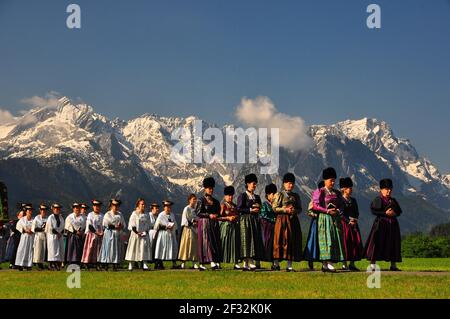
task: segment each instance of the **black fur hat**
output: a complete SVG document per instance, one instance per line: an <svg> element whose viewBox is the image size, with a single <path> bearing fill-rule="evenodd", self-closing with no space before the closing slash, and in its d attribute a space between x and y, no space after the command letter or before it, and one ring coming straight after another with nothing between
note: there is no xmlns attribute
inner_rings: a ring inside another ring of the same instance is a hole
<svg viewBox="0 0 450 319"><path fill-rule="evenodd" d="M257 183L258 181L257 176L254 174L252 173L245 176L245 184L248 184L253 182Z"/></svg>
<svg viewBox="0 0 450 319"><path fill-rule="evenodd" d="M213 177L206 177L203 181L203 188L214 188L215 186L215 181Z"/></svg>
<svg viewBox="0 0 450 319"><path fill-rule="evenodd" d="M294 174L290 173L286 173L283 178L283 183L289 182L294 183L295 183L295 178Z"/></svg>
<svg viewBox="0 0 450 319"><path fill-rule="evenodd" d="M347 178L341 178L339 182L340 188L349 188L353 187L353 183L351 178L349 177L345 177Z"/></svg>
<svg viewBox="0 0 450 319"><path fill-rule="evenodd" d="M391 179L382 179L380 182L380 189L393 189L393 183Z"/></svg>
<svg viewBox="0 0 450 319"><path fill-rule="evenodd" d="M233 186L226 186L224 189L224 195L233 195L235 194L235 190Z"/></svg>
<svg viewBox="0 0 450 319"><path fill-rule="evenodd" d="M337 174L334 168L330 167L324 169L322 175L323 180L331 179L335 179L337 178Z"/></svg>
<svg viewBox="0 0 450 319"><path fill-rule="evenodd" d="M265 188L265 193L266 195L270 194L274 194L277 193L277 186L274 184L272 183L268 185Z"/></svg>

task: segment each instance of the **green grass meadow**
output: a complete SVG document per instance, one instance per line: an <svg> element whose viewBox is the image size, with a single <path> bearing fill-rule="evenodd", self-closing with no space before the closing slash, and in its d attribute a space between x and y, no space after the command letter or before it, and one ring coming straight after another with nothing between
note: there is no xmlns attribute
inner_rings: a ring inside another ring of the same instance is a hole
<svg viewBox="0 0 450 319"><path fill-rule="evenodd" d="M333 274L320 272L320 263L316 263L316 271L308 271L306 262L294 263L295 273L265 271L245 272L231 270L231 265L223 265L225 269L218 271L172 270L145 271L140 270L111 272L81 271L81 288L69 289L66 284L67 279L70 274L64 271L57 272L32 270L22 272L7 269L7 265L3 264L0 271L1 289L0 298L81 298L85 299L98 298L187 298L191 299L200 298L280 298L284 299L293 298L428 298L450 299L450 259L441 258L427 259L410 258L399 264L402 272L388 272L389 263L379 263L382 270L381 277L381 288L368 289L367 284L368 273L364 272L369 262L363 261L356 264L362 271L358 273L340 272ZM269 268L269 264L264 263L262 267Z"/></svg>

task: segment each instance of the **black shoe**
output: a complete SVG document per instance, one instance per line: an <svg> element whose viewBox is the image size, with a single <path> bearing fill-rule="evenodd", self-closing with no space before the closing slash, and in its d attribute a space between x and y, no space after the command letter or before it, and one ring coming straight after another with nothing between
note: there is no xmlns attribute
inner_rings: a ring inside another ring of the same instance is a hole
<svg viewBox="0 0 450 319"><path fill-rule="evenodd" d="M309 270L314 270L314 265L312 261L310 261L309 260L308 265Z"/></svg>
<svg viewBox="0 0 450 319"><path fill-rule="evenodd" d="M350 265L348 269L351 271L355 272L359 272L361 270L356 267L357 266Z"/></svg>
<svg viewBox="0 0 450 319"><path fill-rule="evenodd" d="M23 271L23 267L20 266L16 268L20 271Z"/></svg>
<svg viewBox="0 0 450 319"><path fill-rule="evenodd" d="M274 266L276 265L272 266L272 270L276 271L280 271L281 270L280 266Z"/></svg>
<svg viewBox="0 0 450 319"><path fill-rule="evenodd" d="M219 270L220 269L219 266L215 265L216 266L211 267L211 270Z"/></svg>
<svg viewBox="0 0 450 319"><path fill-rule="evenodd" d="M402 271L400 269L395 266L396 267L391 266L390 269L390 271L398 272Z"/></svg>

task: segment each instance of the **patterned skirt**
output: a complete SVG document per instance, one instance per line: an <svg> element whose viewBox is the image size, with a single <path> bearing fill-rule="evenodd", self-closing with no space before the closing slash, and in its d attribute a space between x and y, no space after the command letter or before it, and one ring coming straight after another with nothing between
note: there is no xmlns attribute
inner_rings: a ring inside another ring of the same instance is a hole
<svg viewBox="0 0 450 319"><path fill-rule="evenodd" d="M274 259L278 260L301 261L302 255L302 235L299 220L297 216L292 216L285 214L278 214L276 220L274 230L273 257Z"/></svg>
<svg viewBox="0 0 450 319"><path fill-rule="evenodd" d="M257 216L252 214L243 214L240 218L240 228L241 248L240 252L241 254L241 258L250 258L254 259L259 260L263 259L264 254L264 250L262 240L261 229L259 221Z"/></svg>
<svg viewBox="0 0 450 319"><path fill-rule="evenodd" d="M402 261L401 254L401 237L399 224L397 218L387 217L377 217L374 222L371 232L366 243L364 254L368 260L375 261L381 261L400 262Z"/></svg>
<svg viewBox="0 0 450 319"><path fill-rule="evenodd" d="M342 233L342 224L340 216L337 215L333 217L333 216L326 214L319 214L318 225L318 239L319 243L320 255L319 259L322 261L340 262L345 260L344 255L344 251Z"/></svg>

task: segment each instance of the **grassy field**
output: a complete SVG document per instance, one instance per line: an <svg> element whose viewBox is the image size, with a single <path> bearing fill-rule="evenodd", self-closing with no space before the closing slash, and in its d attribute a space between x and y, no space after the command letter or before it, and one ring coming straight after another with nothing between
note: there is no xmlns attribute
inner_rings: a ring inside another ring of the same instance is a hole
<svg viewBox="0 0 450 319"><path fill-rule="evenodd" d="M284 298L450 298L450 259L406 259L399 266L403 271L398 273L383 271L381 275L381 289L369 289L366 284L368 275L363 271L356 273L340 272L333 274L319 272L320 265L316 264L317 271L307 271L305 262L294 264L295 273L260 271L251 273L231 270L227 264L224 270L202 272L191 270L170 270L145 272L141 270L112 272L81 271L81 289L68 289L65 283L69 274L65 272L35 271L20 271L6 269L7 265L3 264L0 271L1 289L0 298ZM365 270L368 263L363 261L356 264L361 270ZM380 263L381 270L389 269L389 263Z"/></svg>

